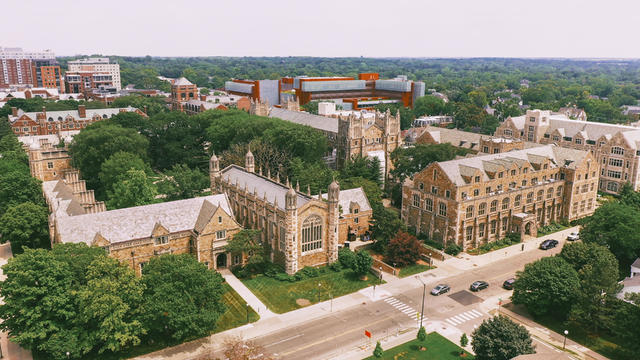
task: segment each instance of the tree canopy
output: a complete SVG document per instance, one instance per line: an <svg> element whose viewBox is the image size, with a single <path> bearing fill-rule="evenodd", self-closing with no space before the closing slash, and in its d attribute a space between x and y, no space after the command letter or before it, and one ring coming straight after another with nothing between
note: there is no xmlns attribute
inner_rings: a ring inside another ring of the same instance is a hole
<svg viewBox="0 0 640 360"><path fill-rule="evenodd" d="M472 334L472 339L471 344L478 360L509 360L519 355L535 353L532 343L531 336L524 326L515 323L505 316L499 315L484 321Z"/></svg>

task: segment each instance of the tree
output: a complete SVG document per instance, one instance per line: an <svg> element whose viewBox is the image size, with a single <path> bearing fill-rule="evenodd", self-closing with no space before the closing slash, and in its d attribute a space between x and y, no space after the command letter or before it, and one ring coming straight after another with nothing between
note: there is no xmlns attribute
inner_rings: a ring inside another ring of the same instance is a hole
<svg viewBox="0 0 640 360"><path fill-rule="evenodd" d="M426 95L416 99L414 106L414 113L416 117L420 117L426 115L440 115L444 114L445 108L445 102L441 99L437 97L430 95Z"/></svg>
<svg viewBox="0 0 640 360"><path fill-rule="evenodd" d="M149 179L143 170L130 169L122 176L118 180L113 186L112 189L107 191L108 200L106 205L111 209L117 209L151 204L156 202L155 197L158 194L156 185Z"/></svg>
<svg viewBox="0 0 640 360"><path fill-rule="evenodd" d="M566 244L560 255L577 271L580 281L577 299L572 308L570 319L581 326L591 328L594 332L603 327L611 320L610 315L606 308L606 304L613 302L620 289L618 282L618 262L612 253L605 247L592 243L579 243Z"/></svg>
<svg viewBox="0 0 640 360"><path fill-rule="evenodd" d="M368 273L372 265L373 261L372 257L370 255L367 251L360 251L355 254L353 263L351 268L355 274L361 277Z"/></svg>
<svg viewBox="0 0 640 360"><path fill-rule="evenodd" d="M636 209L640 210L640 192L634 191L632 185L627 181L622 187L620 191L619 196L620 203L633 207Z"/></svg>
<svg viewBox="0 0 640 360"><path fill-rule="evenodd" d="M123 128L114 124L97 122L89 126L75 136L70 146L69 152L71 156L75 167L79 169L87 183L87 188L97 189L99 185L99 175L102 164L114 154L121 151L128 152L136 155L146 161L149 144L148 140L133 129Z"/></svg>
<svg viewBox="0 0 640 360"><path fill-rule="evenodd" d="M37 205L31 202L25 202L8 208L6 212L0 217L0 242L5 243L10 241L13 254L17 254L22 253L24 247L33 248L49 248L50 245L48 219L48 209L42 205Z"/></svg>
<svg viewBox="0 0 640 360"><path fill-rule="evenodd" d="M319 101L311 101L301 106L301 110L308 112L312 114L318 114Z"/></svg>
<svg viewBox="0 0 640 360"><path fill-rule="evenodd" d="M385 256L387 263L392 263L396 264L400 267L402 267L413 264L420 258L420 253L421 245L418 239L414 236L403 231L398 231L393 239L392 238L386 248L386 252Z"/></svg>
<svg viewBox="0 0 640 360"><path fill-rule="evenodd" d="M478 360L509 360L519 355L535 353L529 332L521 325L515 323L505 316L500 315L484 321L472 334L472 347Z"/></svg>
<svg viewBox="0 0 640 360"><path fill-rule="evenodd" d="M452 160L458 155L465 155L468 151L462 148L457 148L452 145L448 144L416 144L416 146L411 148L398 148L392 152L391 157L394 167L391 171L391 175L401 184L407 177L410 177L424 169L433 162Z"/></svg>
<svg viewBox="0 0 640 360"><path fill-rule="evenodd" d="M546 257L531 263L525 265L524 271L517 272L512 298L513 304L521 304L525 305L528 311L535 316L539 316L550 313L563 315L568 312L576 297L580 284L577 272L561 257Z"/></svg>
<svg viewBox="0 0 640 360"><path fill-rule="evenodd" d="M244 254L247 258L247 264L258 264L263 263L268 260L265 256L265 251L264 247L260 242L260 238L261 230L257 230L243 229L234 235L232 239L228 241L227 245L225 247L225 251L235 254Z"/></svg>
<svg viewBox="0 0 640 360"><path fill-rule="evenodd" d="M184 164L179 164L173 166L169 171L165 172L165 177L159 184L159 188L160 192L167 195L167 200L171 201L196 197L202 195L204 189L208 188L210 185L210 181L208 176L204 172L197 168L190 168Z"/></svg>
<svg viewBox="0 0 640 360"><path fill-rule="evenodd" d="M41 182L33 177L28 173L13 171L7 174L0 174L0 214L2 214L11 206L26 202L30 202L36 204L44 204L44 200L42 195Z"/></svg>
<svg viewBox="0 0 640 360"><path fill-rule="evenodd" d="M625 272L630 264L640 255L640 232L636 231L640 226L640 211L634 207L618 202L607 202L596 210L591 217L586 218L583 227L580 232L580 236L583 241L587 243L596 243L600 245L608 247L618 260Z"/></svg>
<svg viewBox="0 0 640 360"><path fill-rule="evenodd" d="M386 247L389 241L399 230L403 230L406 228L404 223L398 216L397 212L379 205L377 208L373 208L373 224L372 229L373 237L376 241L375 246L377 246L378 250L383 251Z"/></svg>
<svg viewBox="0 0 640 360"><path fill-rule="evenodd" d="M352 268L354 267L355 259L355 253L348 248L346 247L342 247L338 252L338 258L341 265L345 268Z"/></svg>
<svg viewBox="0 0 640 360"><path fill-rule="evenodd" d="M377 358L381 358L383 355L383 349L381 345L380 341L377 341L376 346L374 350L373 355Z"/></svg>
<svg viewBox="0 0 640 360"><path fill-rule="evenodd" d="M224 341L223 348L224 346L224 358L230 360L251 360L255 359L268 360L274 360L275 358L268 353L265 348L252 341L245 341L238 337L230 337Z"/></svg>
<svg viewBox="0 0 640 360"><path fill-rule="evenodd" d="M382 183L382 174L380 166L380 162L378 158L371 159L360 156L348 160L340 171L340 178L362 177L379 185Z"/></svg>
<svg viewBox="0 0 640 360"><path fill-rule="evenodd" d="M107 351L117 352L129 346L138 345L142 337L146 332L139 318L142 301L143 286L131 268L110 257L102 256L95 259L86 270L87 286L78 292L78 320L84 324L81 339L85 344L86 349L96 351L100 353Z"/></svg>
<svg viewBox="0 0 640 360"><path fill-rule="evenodd" d="M147 175L152 175L152 171L149 165L142 160L138 155L120 151L109 157L101 166L101 170L99 176L101 187L101 191L106 195L106 191L113 188L114 184L118 182L122 176L126 175L127 171L132 169L144 171Z"/></svg>
<svg viewBox="0 0 640 360"><path fill-rule="evenodd" d="M335 176L336 172L330 169L325 162L321 161L310 163L305 162L299 158L295 158L290 161L291 179L294 183L299 183L301 191L306 191L307 189L313 194L317 194L320 192L326 192L330 183L332 182Z"/></svg>
<svg viewBox="0 0 640 360"><path fill-rule="evenodd" d="M204 264L199 262L190 254L165 254L151 259L143 269L142 281L145 287L144 294L144 323L150 334L157 339L166 339L170 338L177 341L205 336L215 329L217 320L224 310L224 306L221 300L223 295L222 278L218 272L208 270Z"/></svg>
<svg viewBox="0 0 640 360"><path fill-rule="evenodd" d="M459 342L461 347L464 348L468 345L469 341L467 336L466 333L463 333L461 337ZM464 351L463 349L462 351Z"/></svg>
<svg viewBox="0 0 640 360"><path fill-rule="evenodd" d="M204 168L208 165L209 156L207 152L207 145L206 130L209 125L209 120L201 114L194 116L190 116L182 112L174 111L169 113L160 113L152 117L154 126L150 139L151 144L150 151L153 167L161 170L168 169L178 164L184 164L191 168Z"/></svg>
<svg viewBox="0 0 640 360"><path fill-rule="evenodd" d="M427 336L426 331L424 327L425 326L421 326L417 334L417 339L420 341L425 341Z"/></svg>

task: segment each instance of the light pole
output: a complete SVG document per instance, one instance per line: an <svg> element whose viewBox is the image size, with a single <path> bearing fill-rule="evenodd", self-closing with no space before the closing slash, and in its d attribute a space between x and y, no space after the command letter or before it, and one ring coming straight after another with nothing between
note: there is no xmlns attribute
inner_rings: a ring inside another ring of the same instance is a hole
<svg viewBox="0 0 640 360"><path fill-rule="evenodd" d="M66 355L69 360L70 356L70 352L67 351L66 354Z"/></svg>
<svg viewBox="0 0 640 360"><path fill-rule="evenodd" d="M320 302L321 301L320 296L321 287L321 283L318 283L318 302Z"/></svg>
<svg viewBox="0 0 640 360"><path fill-rule="evenodd" d="M430 251L429 256L429 267L432 267L432 254Z"/></svg>
<svg viewBox="0 0 640 360"><path fill-rule="evenodd" d="M382 284L382 268L380 265L379 269L380 279L380 284Z"/></svg>
<svg viewBox="0 0 640 360"><path fill-rule="evenodd" d="M567 331L569 330L564 330L564 335L563 350L565 349L566 345L566 339L569 332Z"/></svg>
<svg viewBox="0 0 640 360"><path fill-rule="evenodd" d="M414 277L419 280L423 285L423 290L422 305L420 317L420 327L422 327L424 314L424 306L426 291L426 285L418 276Z"/></svg>

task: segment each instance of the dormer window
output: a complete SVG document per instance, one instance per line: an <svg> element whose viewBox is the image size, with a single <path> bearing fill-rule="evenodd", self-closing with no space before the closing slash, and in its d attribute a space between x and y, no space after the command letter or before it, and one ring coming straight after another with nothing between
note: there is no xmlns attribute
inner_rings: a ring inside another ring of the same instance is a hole
<svg viewBox="0 0 640 360"><path fill-rule="evenodd" d="M474 182L475 181L476 183L480 182L480 176L475 176Z"/></svg>
<svg viewBox="0 0 640 360"><path fill-rule="evenodd" d="M168 237L167 235L163 235L155 238L155 245L160 245L169 243L168 242Z"/></svg>

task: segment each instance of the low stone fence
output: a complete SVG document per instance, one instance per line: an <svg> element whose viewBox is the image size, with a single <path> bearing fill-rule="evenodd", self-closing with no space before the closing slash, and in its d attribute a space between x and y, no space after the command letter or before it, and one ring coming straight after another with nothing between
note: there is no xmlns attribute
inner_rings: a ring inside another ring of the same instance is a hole
<svg viewBox="0 0 640 360"><path fill-rule="evenodd" d="M420 254L422 259L423 257L423 260L428 261L429 257L440 261L444 261L445 260L445 256L444 255L441 251L424 246L420 246Z"/></svg>
<svg viewBox="0 0 640 360"><path fill-rule="evenodd" d="M383 272L386 272L396 276L398 271L392 266L380 260L373 258L372 268L373 268L375 272L379 275L380 269L381 267Z"/></svg>

